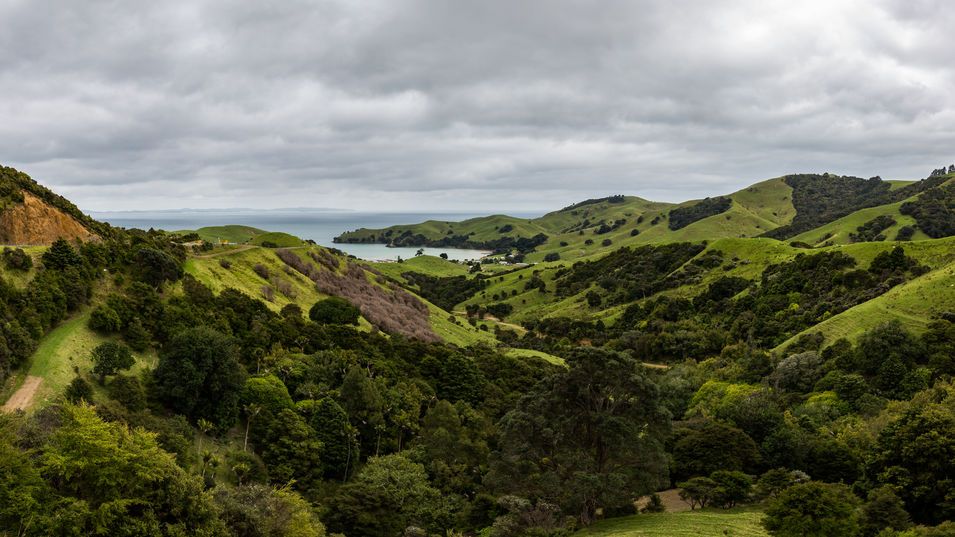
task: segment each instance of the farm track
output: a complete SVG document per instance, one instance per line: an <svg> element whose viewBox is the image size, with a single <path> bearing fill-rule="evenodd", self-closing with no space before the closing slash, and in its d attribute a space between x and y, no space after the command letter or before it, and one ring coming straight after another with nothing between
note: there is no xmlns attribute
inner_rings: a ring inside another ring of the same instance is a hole
<svg viewBox="0 0 955 537"><path fill-rule="evenodd" d="M2 411L8 413L18 410L26 410L32 404L34 396L43 380L41 377L33 376L27 376L21 386L2 407Z"/></svg>

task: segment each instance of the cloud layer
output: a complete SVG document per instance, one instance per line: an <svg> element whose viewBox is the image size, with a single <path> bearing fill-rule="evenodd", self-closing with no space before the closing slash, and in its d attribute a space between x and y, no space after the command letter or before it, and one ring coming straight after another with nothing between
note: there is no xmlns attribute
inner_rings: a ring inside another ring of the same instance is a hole
<svg viewBox="0 0 955 537"><path fill-rule="evenodd" d="M825 171L892 178L922 178L934 167L955 161L955 58L950 37L955 28L955 6L943 0L700 1L464 0L364 0L263 2L10 0L0 5L0 163L17 166L90 210L195 207L256 207L315 206L381 210L525 210L549 208L596 195L623 193L674 201L722 193L783 173Z"/></svg>

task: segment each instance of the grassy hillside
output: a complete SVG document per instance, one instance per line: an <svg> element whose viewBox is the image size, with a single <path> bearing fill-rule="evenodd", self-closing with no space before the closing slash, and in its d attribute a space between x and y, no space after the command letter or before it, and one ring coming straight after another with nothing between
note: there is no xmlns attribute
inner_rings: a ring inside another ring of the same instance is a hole
<svg viewBox="0 0 955 537"><path fill-rule="evenodd" d="M916 333L924 332L930 322L942 313L955 311L955 262L896 287L881 296L854 307L838 315L832 317L805 331L804 333L822 333L828 343L841 338L855 340L865 332L891 320L897 320L907 329ZM780 350L798 339L798 335L779 346Z"/></svg>
<svg viewBox="0 0 955 537"><path fill-rule="evenodd" d="M274 248L279 247L285 248L302 246L305 242L291 234L280 232L268 232L256 235L247 241L246 244L261 246L265 246Z"/></svg>
<svg viewBox="0 0 955 537"><path fill-rule="evenodd" d="M37 377L42 379L33 395L29 410L37 410L53 401L59 396L74 377L77 370L85 374L89 373L92 367L90 357L94 348L100 344L115 338L110 338L99 335L88 328L89 309L74 316L62 323L43 338L34 354L22 372L10 380L3 393L4 400L23 384L25 377ZM157 361L156 351L149 351L144 353L132 352L137 363L126 373L135 375L145 368L154 367Z"/></svg>
<svg viewBox="0 0 955 537"><path fill-rule="evenodd" d="M620 196L582 202L531 220L524 220L498 215L457 222L429 222L396 226L379 230L363 229L342 234L337 240L344 242L391 242L397 240L404 246L425 245L430 241L441 241L453 237L478 243L507 237L528 239L542 232L548 239L526 255L526 261L535 262L556 255L562 260L574 261L588 258L622 246L683 241L697 241L760 236L789 230L806 229L809 221L815 223L803 232L789 231L783 233L787 241L795 240L814 245L846 244L852 242L849 235L878 216L891 216L896 222L882 232L890 240L895 239L900 227L909 226L915 230L912 241L929 238L914 226L915 220L898 212L902 203L928 188L934 188L952 176L934 177L921 182L865 180L858 178L824 175L782 176L764 181L717 199L725 201L725 210L712 211L698 210L715 200L693 200L678 204L656 203L638 197ZM799 183L803 208L798 225L793 223L797 215L791 181ZM840 200L838 185L852 186L854 195ZM686 225L686 213L695 214ZM830 183L829 190L815 191ZM680 213L680 225L676 219L676 213Z"/></svg>
<svg viewBox="0 0 955 537"><path fill-rule="evenodd" d="M451 235L465 235L472 241L490 241L506 236L530 238L540 233L547 235L548 240L527 256L527 261L540 261L548 254L558 254L561 259L575 260L589 257L619 246L676 241L695 241L727 237L750 237L758 235L791 221L795 213L791 200L791 189L780 177L758 183L726 197L733 202L727 211L701 219L677 230L671 229L667 221L669 212L675 208L693 207L702 200L693 200L678 205L649 201L638 197L622 196L582 202L531 220L523 220L500 215L478 218L455 223L431 221L380 229L363 229L342 234L337 240L344 242L390 242L404 235L419 236L429 241L438 241Z"/></svg>
<svg viewBox="0 0 955 537"><path fill-rule="evenodd" d="M901 214L899 209L903 202L859 210L851 214L817 228L793 237L792 241L800 241L815 246L826 244L848 244L854 241L850 235L859 233L859 228L872 220L882 216L886 216L891 218L896 222L882 232L888 240L895 240L900 228L904 226L916 226L915 219L910 216ZM922 240L930 238L917 228L911 240Z"/></svg>
<svg viewBox="0 0 955 537"><path fill-rule="evenodd" d="M762 513L752 509L737 509L731 510L711 509L674 513L644 514L601 521L586 529L573 534L576 537L742 537L768 537L769 533L761 526Z"/></svg>
<svg viewBox="0 0 955 537"><path fill-rule="evenodd" d="M202 240L215 244L220 244L221 242L238 243L245 243L258 236L269 232L249 226L237 225L225 225L223 226L213 226L203 227L196 230L181 230L174 232L180 234L197 233Z"/></svg>
<svg viewBox="0 0 955 537"><path fill-rule="evenodd" d="M288 303L296 303L306 312L316 301L329 296L317 290L315 283L301 274L288 268L271 248L251 247L242 247L234 249L217 250L210 254L190 257L186 262L185 270L216 293L228 288L237 289L252 297L263 299L270 308L277 312ZM460 322L456 323L449 320L451 314L423 300L428 308L431 327L434 332L445 341L464 346L479 342L493 343L495 339L492 335ZM446 272L456 267L466 271L467 267L454 264L438 258L429 258L400 264L394 263L374 264L375 268L407 265L412 267L441 266ZM332 253L325 249L314 245L295 250L304 257L308 251ZM371 330L371 323L363 317L359 322L365 330ZM343 265L344 259L338 258Z"/></svg>
<svg viewBox="0 0 955 537"><path fill-rule="evenodd" d="M298 303L307 309L318 300L327 296L318 292L312 282L297 273L288 274L285 270L285 266L270 248L246 248L245 249L217 250L211 254L190 257L185 263L185 270L216 293L230 287L240 290L253 297L263 298L263 286L274 286L278 282L286 282L291 286L288 294L276 292L273 300L266 302L271 309L278 311L284 306L292 302ZM264 267L268 277L264 277L256 272L256 266Z"/></svg>
<svg viewBox="0 0 955 537"><path fill-rule="evenodd" d="M557 262L535 265L490 280L486 288L454 308L461 311L469 305L485 306L497 303L512 305L513 311L506 319L512 323L551 317L564 317L581 320L602 320L611 324L627 306L593 308L588 305L585 294L591 289L596 289L596 281L590 288L568 297L558 297L554 282L561 267L570 267L570 262ZM871 242L839 245L809 250L772 239L760 238L725 238L709 242L699 258L715 251L722 252L723 262L721 266L703 272L693 279L677 287L663 291L662 295L692 298L703 292L710 284L721 278L734 276L757 282L767 266L788 262L800 254L841 251L855 258L860 268L867 268L878 253L890 250L900 243L888 242ZM916 282L910 282L873 301L871 310L858 306L819 325L824 332L831 331L835 338L849 333L847 329L836 329L842 326L853 327L851 334L861 333L866 327L875 326L893 318L911 317L907 323L914 328L922 328L940 311L955 310L955 297L941 291L921 297ZM901 243L908 254L934 271L918 279L944 287L944 274L955 260L955 238ZM528 281L536 277L545 282L547 293L527 288ZM870 315L865 321L855 318L862 315ZM601 259L599 254L586 259Z"/></svg>
<svg viewBox="0 0 955 537"><path fill-rule="evenodd" d="M468 265L452 262L438 257L422 255L404 260L400 263L392 262L374 262L368 264L380 272L397 280L403 281L402 274L406 272L417 272L439 277L463 276L468 274L470 269Z"/></svg>

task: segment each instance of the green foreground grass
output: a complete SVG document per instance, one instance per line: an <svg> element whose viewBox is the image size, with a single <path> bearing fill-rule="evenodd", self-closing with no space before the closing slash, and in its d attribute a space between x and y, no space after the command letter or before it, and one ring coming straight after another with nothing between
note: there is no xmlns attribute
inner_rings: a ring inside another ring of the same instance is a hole
<svg viewBox="0 0 955 537"><path fill-rule="evenodd" d="M576 533L574 537L765 537L770 534L760 525L763 513L752 508L728 510L710 509L676 513L644 514L601 521L586 529Z"/></svg>
<svg viewBox="0 0 955 537"><path fill-rule="evenodd" d="M88 375L92 366L90 357L94 347L110 339L99 335L88 328L89 310L74 316L62 323L44 337L30 360L27 375L39 377L43 379L33 399L32 409L41 408L59 396L75 376L77 370ZM145 368L154 367L157 361L156 352L134 353L137 362L128 373L136 374Z"/></svg>

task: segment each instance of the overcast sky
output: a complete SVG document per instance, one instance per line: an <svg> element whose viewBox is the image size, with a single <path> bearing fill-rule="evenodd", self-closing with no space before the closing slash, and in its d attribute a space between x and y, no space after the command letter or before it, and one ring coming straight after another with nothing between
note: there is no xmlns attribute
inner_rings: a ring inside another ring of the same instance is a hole
<svg viewBox="0 0 955 537"><path fill-rule="evenodd" d="M757 181L793 172L830 172L898 179L923 178L935 167L955 161L955 4L946 0L853 1L371 0L311 1L0 0L0 163L17 167L89 210L201 207L331 207L379 210L472 210L490 212L548 209L586 198L622 192L670 202L730 192Z"/></svg>

